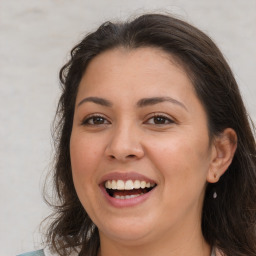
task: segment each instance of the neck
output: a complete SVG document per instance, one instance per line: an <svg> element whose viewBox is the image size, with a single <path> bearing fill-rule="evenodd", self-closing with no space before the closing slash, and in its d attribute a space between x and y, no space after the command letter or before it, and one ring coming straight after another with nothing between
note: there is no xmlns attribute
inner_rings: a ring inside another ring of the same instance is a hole
<svg viewBox="0 0 256 256"><path fill-rule="evenodd" d="M171 239L170 234L162 235L159 239L152 241L147 241L139 244L137 240L136 243L123 243L120 241L112 241L105 237L101 233L101 245L98 256L127 256L142 255L153 256L157 255L180 256L195 256L193 255L202 256L211 256L211 249L209 245L205 241L201 232L201 228L197 226L192 232L188 233L181 232L179 233L175 232L175 236Z"/></svg>

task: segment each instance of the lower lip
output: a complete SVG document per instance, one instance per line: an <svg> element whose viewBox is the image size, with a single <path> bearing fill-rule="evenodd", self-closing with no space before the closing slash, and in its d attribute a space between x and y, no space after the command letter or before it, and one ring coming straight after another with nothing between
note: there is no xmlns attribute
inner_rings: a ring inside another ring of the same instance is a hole
<svg viewBox="0 0 256 256"><path fill-rule="evenodd" d="M125 199L118 199L110 196L107 192L103 185L100 185L101 190L103 193L103 194L109 203L113 206L117 208L131 207L134 206L138 205L142 203L148 199L152 194L154 192L155 188L154 188L150 191L144 194L133 198Z"/></svg>

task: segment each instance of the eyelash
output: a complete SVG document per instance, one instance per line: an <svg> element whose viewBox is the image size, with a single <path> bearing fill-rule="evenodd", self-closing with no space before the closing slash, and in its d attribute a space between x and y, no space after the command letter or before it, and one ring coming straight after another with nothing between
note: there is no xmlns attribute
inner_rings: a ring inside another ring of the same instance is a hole
<svg viewBox="0 0 256 256"><path fill-rule="evenodd" d="M159 114L155 113L154 115L147 119L144 123L145 124L155 125L159 126L171 124L176 122L175 121L168 117L162 114ZM95 114L95 115L90 116L86 118L82 121L81 125L92 126L99 126L109 124L111 123L103 116ZM91 123L89 122L92 121L96 121L97 118L99 118L104 122L99 124ZM164 121L164 123L158 123L157 125L156 120L158 119ZM149 120L151 120L152 118L155 122L154 123L150 123Z"/></svg>
<svg viewBox="0 0 256 256"><path fill-rule="evenodd" d="M165 123L159 123L161 124L153 123L150 124L154 125L158 125L158 126L162 125L166 125L171 124L176 122L170 118L162 114L153 113L155 114L148 119L147 120L145 123L149 123L148 121L152 119L154 119L155 122L157 118L160 119L164 120ZM167 120L167 124L166 122Z"/></svg>
<svg viewBox="0 0 256 256"><path fill-rule="evenodd" d="M85 121L84 119L81 124L83 125L92 126L97 126L109 124L110 122L103 116L95 114L96 115L92 115L86 118L85 117ZM97 118L101 118L102 119L104 123L99 124L95 124L89 123L89 122L94 120L94 122ZM107 121L107 123L104 122Z"/></svg>

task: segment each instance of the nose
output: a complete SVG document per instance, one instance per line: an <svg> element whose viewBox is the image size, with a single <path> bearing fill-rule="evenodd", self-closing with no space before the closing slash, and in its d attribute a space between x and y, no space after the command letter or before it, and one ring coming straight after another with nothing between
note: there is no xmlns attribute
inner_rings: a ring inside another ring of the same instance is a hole
<svg viewBox="0 0 256 256"><path fill-rule="evenodd" d="M141 141L142 136L141 135L134 127L130 127L130 128L126 126L127 127L120 127L112 131L112 134L108 144L106 148L106 153L107 157L111 159L115 159L123 162L137 159L141 159L144 155L144 152Z"/></svg>

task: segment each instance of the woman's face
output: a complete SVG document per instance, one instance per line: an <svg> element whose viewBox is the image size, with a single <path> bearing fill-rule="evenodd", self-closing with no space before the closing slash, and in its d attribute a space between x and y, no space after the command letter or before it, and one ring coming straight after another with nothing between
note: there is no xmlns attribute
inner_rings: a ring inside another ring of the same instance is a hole
<svg viewBox="0 0 256 256"><path fill-rule="evenodd" d="M120 48L102 53L91 61L80 83L76 103L70 145L71 161L74 184L80 201L93 221L99 229L101 239L105 239L133 243L148 242L160 237L176 238L194 230L196 225L200 228L202 205L206 183L206 177L210 167L214 148L209 143L206 114L184 69L176 63L173 58L159 49L147 48L128 50Z"/></svg>

